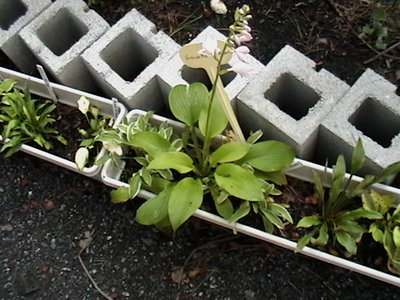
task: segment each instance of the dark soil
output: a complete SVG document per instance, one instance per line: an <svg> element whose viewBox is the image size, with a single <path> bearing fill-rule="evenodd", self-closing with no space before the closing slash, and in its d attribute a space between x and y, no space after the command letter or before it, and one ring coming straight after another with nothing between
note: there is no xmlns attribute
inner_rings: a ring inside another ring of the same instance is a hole
<svg viewBox="0 0 400 300"><path fill-rule="evenodd" d="M111 205L109 195L110 189L100 183L19 152L9 159L0 158L0 299L102 299L101 295L91 283L82 266L86 267L100 289L114 299L376 299L400 299L398 288L340 268L335 267L241 235L234 236L231 231L218 228L196 219L189 221L174 237L163 234L152 227L140 226L134 222L134 210L142 200L120 205ZM232 9L244 3L252 5L254 19L252 24L255 40L251 44L253 56L265 64L286 44L293 46L341 79L352 84L368 66L397 85L396 71L399 67L399 50L390 51L389 56L381 56L369 64L362 63L376 54L354 35L366 19L367 8L353 4L357 1L319 1L260 1L225 1L230 10L227 16L217 16L210 11L207 1L104 1L98 0L95 9L112 24L119 20L126 12L135 7L166 33L175 33L171 36L181 44L190 40L208 25L223 29L231 22ZM14 69L13 64L0 53L0 65ZM188 25L182 23L185 19L200 16L199 20Z"/></svg>

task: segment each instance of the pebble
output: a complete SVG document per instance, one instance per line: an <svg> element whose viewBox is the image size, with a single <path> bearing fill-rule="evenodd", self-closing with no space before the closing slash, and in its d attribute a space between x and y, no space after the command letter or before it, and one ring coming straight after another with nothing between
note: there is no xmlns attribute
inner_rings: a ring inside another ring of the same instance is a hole
<svg viewBox="0 0 400 300"><path fill-rule="evenodd" d="M14 229L12 225L8 224L0 226L0 231L5 232L9 232L13 230Z"/></svg>
<svg viewBox="0 0 400 300"><path fill-rule="evenodd" d="M52 250L56 249L56 241L53 237L53 239L51 239L51 241L50 245L51 249L54 249Z"/></svg>

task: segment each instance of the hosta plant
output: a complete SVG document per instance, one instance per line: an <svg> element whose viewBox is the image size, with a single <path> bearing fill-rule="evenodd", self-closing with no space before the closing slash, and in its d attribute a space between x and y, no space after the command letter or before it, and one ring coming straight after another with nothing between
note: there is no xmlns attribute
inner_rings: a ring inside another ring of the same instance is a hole
<svg viewBox="0 0 400 300"><path fill-rule="evenodd" d="M112 126L113 120L110 116L104 115L105 116L100 115L100 109L97 107L92 105L89 99L84 96L81 96L77 103L79 111L84 115L87 123L87 129L79 128L78 130L82 136L82 140L80 144L80 148L77 150L75 157L75 162L79 170L83 170L88 162L89 158L89 151L94 148L95 148L98 136L106 130L107 128ZM104 147L107 149L111 148L110 143L103 143Z"/></svg>
<svg viewBox="0 0 400 300"><path fill-rule="evenodd" d="M344 247L349 253L356 254L357 250L357 244L367 230L362 221L363 219L376 220L383 219L382 212L367 209L362 207L361 198L374 183L382 182L400 171L400 162L389 166L383 170L377 176L371 175L367 175L361 182L354 186L351 186L352 177L364 166L365 154L361 140L358 140L357 144L353 152L350 170L350 175L346 180L346 165L343 155L339 156L333 168L331 184L330 190L323 187L321 178L314 174L315 189L318 201L318 214L304 217L297 224L297 228L308 228L308 233L298 240L297 248L301 249L309 243L324 246L329 242L338 243Z"/></svg>
<svg viewBox="0 0 400 300"><path fill-rule="evenodd" d="M287 144L276 141L258 141L262 134L258 131L245 140L242 135L229 101L218 85L221 75L231 71L244 71L246 68L243 62L223 70L223 65L234 52L247 53L248 48L240 44L251 39L250 30L247 24L250 18L248 5L243 7L235 12L235 21L225 42L206 41L198 52L193 54L195 59L214 62L216 68L211 91L202 83L175 86L169 93L169 106L173 115L186 126L180 131L165 124L159 127L149 124L150 116L140 118L135 122L128 122L118 126L116 130L108 130L98 138L104 143L112 143L122 149L129 149L135 154L134 158L141 167L129 180L129 187L121 187L112 192L112 201L117 202L124 202L136 196L141 188L154 192L157 196L143 203L137 211L136 220L142 224L154 224L161 227L171 226L174 231L186 221L199 207L208 205L205 200L209 199L219 214L233 223L247 215L252 211L259 214L266 230L271 232L274 227L283 228L287 222L292 222L292 218L284 206L275 202L272 197L281 193L273 184L283 184L287 182L282 170L291 165L295 154ZM232 131L228 130L228 122L232 127Z"/></svg>
<svg viewBox="0 0 400 300"><path fill-rule="evenodd" d="M22 91L15 86L17 82L13 79L5 79L0 85L0 123L3 127L1 135L4 143L0 150L0 152L6 152L5 155L10 156L19 150L22 144L27 143L31 141L48 150L52 148L52 144L51 140L57 140L63 144L67 145L67 142L54 127L56 120L52 115L56 107L52 100L33 99L28 89Z"/></svg>
<svg viewBox="0 0 400 300"><path fill-rule="evenodd" d="M383 215L384 217L372 223L369 227L369 231L376 242L383 244L388 256L387 264L388 270L394 273L400 274L400 204L393 208L394 198L392 195L381 195L374 191L362 195L362 200L364 209L377 212Z"/></svg>

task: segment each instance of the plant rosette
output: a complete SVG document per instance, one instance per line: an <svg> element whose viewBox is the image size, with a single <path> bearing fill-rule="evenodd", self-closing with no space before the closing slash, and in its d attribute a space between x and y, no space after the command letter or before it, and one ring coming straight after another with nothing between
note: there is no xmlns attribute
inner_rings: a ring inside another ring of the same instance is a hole
<svg viewBox="0 0 400 300"><path fill-rule="evenodd" d="M84 98L88 100L92 106L98 108L100 115L109 117L113 119L113 126L117 125L122 121L126 114L126 109L122 104L114 102L108 99L80 91L72 88L57 84L46 82L40 79L0 67L0 78L11 78L16 80L15 87L21 90L29 90L30 94L38 96L47 99L52 99L48 101L53 103L56 107L58 102L67 106L79 108L79 100ZM48 147L42 147L31 144L28 145L23 143L19 150L39 158L79 173L89 177L98 177L100 173L101 167L95 164L79 168L74 160L65 158L49 152ZM100 145L100 149L93 161L98 157L104 156L108 151ZM6 142L0 136L1 143ZM57 134L62 137L62 131Z"/></svg>

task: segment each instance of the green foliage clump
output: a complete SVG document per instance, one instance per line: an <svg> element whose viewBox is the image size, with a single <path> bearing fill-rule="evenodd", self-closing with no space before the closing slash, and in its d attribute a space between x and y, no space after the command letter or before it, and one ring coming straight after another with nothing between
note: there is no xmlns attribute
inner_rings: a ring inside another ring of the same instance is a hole
<svg viewBox="0 0 400 300"><path fill-rule="evenodd" d="M56 108L56 106L53 101L49 100L32 99L29 90L26 88L23 92L15 86L17 82L13 79L5 79L0 85L0 94L1 98L0 105L0 124L3 125L2 136L4 145L0 148L0 152L5 152L7 157L13 154L19 150L22 144L32 141L48 150L52 148L52 144L50 140L55 139L65 145L68 143L53 126L56 121L51 115Z"/></svg>

